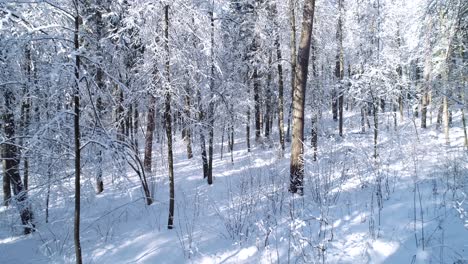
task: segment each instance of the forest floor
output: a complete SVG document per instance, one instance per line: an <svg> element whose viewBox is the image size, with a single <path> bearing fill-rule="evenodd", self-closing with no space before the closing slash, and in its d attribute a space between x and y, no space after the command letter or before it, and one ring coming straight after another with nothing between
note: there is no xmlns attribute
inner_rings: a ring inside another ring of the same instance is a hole
<svg viewBox="0 0 468 264"><path fill-rule="evenodd" d="M164 142L155 149L155 202L150 207L145 205L137 176L131 171L106 175L104 192L98 195L94 193L93 170L85 170L83 176L81 238L84 263L389 263L468 263L468 153L463 148L463 132L458 115L454 114L450 146L446 146L443 133L435 128L435 122L427 129L420 129L420 123L407 119L395 129L392 115L381 114L377 160L373 156L373 133L371 129L361 134L359 115L346 115L344 138L337 137L336 125L326 115L320 129L318 161L312 161L311 149L306 149L306 172L304 196L291 195L287 190L289 179L289 152L283 159L279 157L276 144L266 141L253 144L252 152L248 153L241 132L236 138L232 163L225 143L223 160L220 155L221 143L216 144L214 160L214 185L208 186L202 175L201 162L197 155L192 160L187 160L183 143L178 135L175 145L175 177L176 199L175 228L167 231L168 203L168 185ZM73 232L73 178L71 177L52 191L48 224L44 219L45 190L39 188L31 191L37 222L37 233L22 237L17 213L14 206L0 208L0 263L74 263Z"/></svg>

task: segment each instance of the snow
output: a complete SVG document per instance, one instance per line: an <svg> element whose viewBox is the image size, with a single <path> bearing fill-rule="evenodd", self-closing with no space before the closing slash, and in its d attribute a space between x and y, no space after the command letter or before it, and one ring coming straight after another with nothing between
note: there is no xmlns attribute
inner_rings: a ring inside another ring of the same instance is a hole
<svg viewBox="0 0 468 264"><path fill-rule="evenodd" d="M217 145L214 166L215 183L209 187L203 178L200 159L186 160L184 143L177 138L175 154L176 204L175 229L167 231L168 191L166 170L163 165L156 168L155 203L149 207L145 205L137 178L131 171L127 171L128 180L113 180L110 174L105 180L105 192L95 196L91 176L83 176L82 217L81 234L84 263L288 263L309 263L313 262L338 263L464 263L468 261L467 179L468 172L466 151L462 147L462 131L456 113L454 126L450 131L452 141L450 147L445 146L443 134L432 127L423 131L416 123L417 137L412 120L407 120L396 129L382 121L378 147L380 155L376 162L372 157L372 131L360 133L360 117L348 112L346 130L344 139L337 138L333 129L324 130L319 140L319 162L310 161L310 150L306 149L306 189L303 197L287 193L289 157L278 158L277 149L258 144L251 153L247 152L242 134L237 135L233 165L227 152L221 161L219 154L220 144ZM20 235L21 229L14 224L18 221L14 207L0 208L0 263L74 263L72 188L52 197L49 223L44 223L44 211L36 210L37 232L28 236ZM154 154L157 165L165 164L163 147L158 145ZM322 126L332 128L335 124L325 114ZM377 178L381 180L381 209L379 213L378 184ZM40 193L31 196L43 203Z"/></svg>

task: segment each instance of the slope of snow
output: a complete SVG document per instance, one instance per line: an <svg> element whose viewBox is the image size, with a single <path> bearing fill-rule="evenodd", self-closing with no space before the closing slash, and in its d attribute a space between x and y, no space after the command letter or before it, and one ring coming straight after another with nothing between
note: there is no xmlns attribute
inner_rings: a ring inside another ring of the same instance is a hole
<svg viewBox="0 0 468 264"><path fill-rule="evenodd" d="M443 134L432 127L426 130L420 129L417 123L407 120L394 129L392 117L382 114L378 148L379 156L377 160L373 158L372 130L360 133L359 116L350 115L346 117L345 138L337 137L333 122L322 123L317 162L311 160L311 149L306 150L305 196L293 196L287 192L289 160L287 153L284 158L279 158L276 143L266 142L256 144L251 153L247 153L242 135L236 138L233 165L228 152L220 159L218 143L214 160L215 183L209 187L203 178L200 159L186 160L184 143L177 137L175 154L176 204L175 229L167 231L168 187L164 145L158 144L155 150L155 203L150 206L145 205L137 177L130 170L121 172L125 177L109 174L105 181L105 192L99 195L94 194L92 177L85 172L83 179L81 238L84 263L337 263L468 263L468 226L467 213L468 173L467 152L462 147L463 130L458 122L451 130L451 146L445 146ZM71 178L59 189L53 189L49 223L45 223L44 205L44 191L32 191L38 231L32 235L21 237L15 207L0 208L0 263L70 263L74 261L73 235L73 191Z"/></svg>

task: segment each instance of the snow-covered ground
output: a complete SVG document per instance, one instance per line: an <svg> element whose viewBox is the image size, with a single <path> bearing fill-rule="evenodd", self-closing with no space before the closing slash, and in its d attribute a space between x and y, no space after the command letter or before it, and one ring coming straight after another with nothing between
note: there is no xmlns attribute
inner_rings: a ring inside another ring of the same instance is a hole
<svg viewBox="0 0 468 264"><path fill-rule="evenodd" d="M239 133L236 139L233 165L228 152L220 159L220 143L216 147L214 162L215 183L210 187L202 177L201 163L197 156L187 161L183 142L177 137L175 155L176 202L175 229L166 230L168 211L168 191L164 144L157 144L154 163L156 176L155 203L150 206L145 205L137 176L129 170L120 174L109 173L105 180L105 192L99 195L94 194L92 170L85 171L83 177L81 238L84 263L353 263L468 263L468 157L467 151L463 149L463 134L458 115L454 115L455 124L451 130L451 146L445 146L443 133L435 129L435 123L425 130L419 129L419 124L407 119L395 129L391 116L382 115L381 119L377 161L373 157L372 129L361 134L359 117L349 114L346 118L344 139L338 138L332 121L322 122L318 159L315 163L311 159L311 149L306 150L306 174L304 196L294 196L287 192L289 165L288 152L284 158L279 158L276 143L254 144L251 154L247 152L243 136ZM39 188L31 191L37 222L37 233L22 237L17 213L13 207L0 207L0 263L70 263L74 261L73 235L73 179L52 190L49 223L45 223L44 201L45 191Z"/></svg>

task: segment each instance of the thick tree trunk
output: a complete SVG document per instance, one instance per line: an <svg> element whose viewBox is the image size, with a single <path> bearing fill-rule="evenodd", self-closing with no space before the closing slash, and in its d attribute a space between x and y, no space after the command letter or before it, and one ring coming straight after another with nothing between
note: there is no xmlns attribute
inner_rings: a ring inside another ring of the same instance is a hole
<svg viewBox="0 0 468 264"><path fill-rule="evenodd" d="M169 41L169 5L166 5L164 9L165 13L165 41L166 59L165 66L167 82L166 86L165 97L165 114L164 112L167 141L168 149L169 183L169 207L168 226L168 230L173 228L175 200L174 177L173 161L172 132L171 107L170 75L170 64Z"/></svg>
<svg viewBox="0 0 468 264"><path fill-rule="evenodd" d="M304 145L304 111L306 88L310 50L311 39L313 27L313 21L315 6L315 0L306 0L304 4L304 8L302 28L301 37L299 45L299 50L297 58L298 63L296 71L296 84L294 88L293 107L293 130L291 152L290 175L290 192L295 193L303 194L304 162Z"/></svg>

